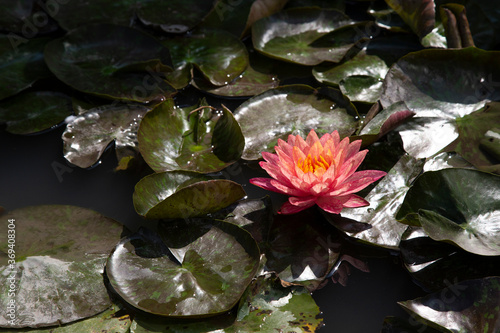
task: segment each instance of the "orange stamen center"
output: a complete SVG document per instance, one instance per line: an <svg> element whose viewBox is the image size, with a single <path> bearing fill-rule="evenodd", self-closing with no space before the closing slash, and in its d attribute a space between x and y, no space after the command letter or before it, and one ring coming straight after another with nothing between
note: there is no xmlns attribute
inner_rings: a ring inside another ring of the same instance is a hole
<svg viewBox="0 0 500 333"><path fill-rule="evenodd" d="M313 173L320 168L324 169L325 172L330 166L330 164L322 157L324 156L319 156L319 161L317 157L313 159L310 154L304 159L299 159L297 165L304 173L313 172Z"/></svg>

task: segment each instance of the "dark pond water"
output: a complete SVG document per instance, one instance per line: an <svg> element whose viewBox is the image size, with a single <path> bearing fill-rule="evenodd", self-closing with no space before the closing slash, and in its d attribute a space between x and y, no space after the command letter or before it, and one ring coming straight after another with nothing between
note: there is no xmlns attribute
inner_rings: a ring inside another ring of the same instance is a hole
<svg viewBox="0 0 500 333"><path fill-rule="evenodd" d="M9 210L31 205L54 204L67 204L92 209L117 220L133 230L146 223L134 211L132 200L133 187L142 176L128 172L113 172L117 162L112 149L107 153L98 166L90 170L84 170L67 164L62 154L61 127L51 132L36 136L16 136L0 131L0 205ZM346 286L330 282L313 295L322 312L326 326L319 332L362 333L380 332L384 317L389 316L398 316L411 320L396 302L422 296L426 293L413 283L409 275L402 266L397 255L371 247L364 246L359 249L371 272L363 272L353 268ZM250 185L246 185L245 189L250 197L259 197L264 194Z"/></svg>

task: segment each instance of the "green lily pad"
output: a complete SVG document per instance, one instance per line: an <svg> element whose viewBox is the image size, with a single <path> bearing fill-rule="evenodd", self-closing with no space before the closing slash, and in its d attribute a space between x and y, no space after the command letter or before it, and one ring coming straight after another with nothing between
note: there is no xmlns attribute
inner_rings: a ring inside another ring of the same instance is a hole
<svg viewBox="0 0 500 333"><path fill-rule="evenodd" d="M124 105L110 105L94 108L81 115L74 118L69 122L62 136L63 142L63 150L64 156L69 162L82 168L87 168L92 166L98 162L106 148L114 141L117 155L121 155L120 151L131 150L137 149L137 133L141 119L149 109L142 105L122 104Z"/></svg>
<svg viewBox="0 0 500 333"><path fill-rule="evenodd" d="M254 69L249 65L243 73L237 78L226 85L222 86L215 86L209 83L207 80L195 77L192 84L198 89L216 96L239 97L247 97L256 95L279 86L279 81L276 75L262 73Z"/></svg>
<svg viewBox="0 0 500 333"><path fill-rule="evenodd" d="M252 38L255 49L271 57L295 63L306 65L316 65L324 61L338 62L357 40L346 45L336 45L336 43L327 43L330 45L313 46L311 44L323 36L337 29L353 23L351 19L341 12L333 9L329 10L316 8L293 8L259 20L252 25Z"/></svg>
<svg viewBox="0 0 500 333"><path fill-rule="evenodd" d="M19 329L14 332L31 333L72 333L77 332L100 333L104 332L123 333L128 333L132 322L129 315L125 315L117 316L118 306L113 306L113 307L96 316L73 323L66 324L61 326L35 329ZM8 332L5 330L0 328L0 332ZM8 331L9 333L14 331Z"/></svg>
<svg viewBox="0 0 500 333"><path fill-rule="evenodd" d="M185 218L205 215L226 207L245 196L242 186L232 181L219 179L212 179L195 172L171 171L169 172L156 173L145 177L136 184L133 196L134 207L139 214L148 218L160 219L177 218Z"/></svg>
<svg viewBox="0 0 500 333"><path fill-rule="evenodd" d="M327 68L317 67L313 68L313 74L319 82L340 86L341 91L353 101L358 101L372 103L376 102L379 98L382 88L383 80L389 69L385 62L378 56L366 54L366 49L357 53L355 56L336 66Z"/></svg>
<svg viewBox="0 0 500 333"><path fill-rule="evenodd" d="M32 134L53 128L64 122L65 118L69 116L73 113L70 97L60 93L44 91L38 91L36 92L30 92L22 93L0 103L0 122L6 123L8 132L15 134Z"/></svg>
<svg viewBox="0 0 500 333"><path fill-rule="evenodd" d="M159 105L145 116L140 125L138 133L139 148L144 159L153 170L157 172L177 170L186 170L206 173L220 171L240 158L244 145L244 138L240 128L230 111L225 108L221 111L212 111L210 106L203 100L196 106L181 108L175 107L173 100L169 99ZM191 114L189 114L198 107L208 106Z"/></svg>
<svg viewBox="0 0 500 333"><path fill-rule="evenodd" d="M0 327L16 328L29 327L39 327L63 324L93 316L109 308L111 304L102 276L105 261L109 253L119 240L122 227L115 221L90 210L73 206L55 205L28 207L12 211L2 216L3 232L0 236L0 274L11 283L0 283L0 302L3 309L14 302L17 307L13 324L4 310L0 316ZM15 296L11 295L11 289L15 289Z"/></svg>
<svg viewBox="0 0 500 333"><path fill-rule="evenodd" d="M408 227L403 236L400 244L401 256L403 262L406 268L414 279L426 290L431 291L436 291L449 286L452 284L467 280L500 275L500 256L480 256L458 248L454 245L436 241L432 239L420 227Z"/></svg>
<svg viewBox="0 0 500 333"><path fill-rule="evenodd" d="M487 103L484 108L457 119L456 120L457 129L459 134L458 138L445 149L447 151L456 151L465 159L479 169L492 172L500 173L500 159L491 158L491 150L481 149L481 145L484 141L486 134L500 124L500 103L496 102Z"/></svg>
<svg viewBox="0 0 500 333"><path fill-rule="evenodd" d="M500 176L469 169L444 169L439 171L427 172L419 176L408 192L402 205L396 217L401 222L413 225L422 226L426 233L432 238L439 241L451 241L467 251L482 255L500 255L499 227L500 219Z"/></svg>
<svg viewBox="0 0 500 333"><path fill-rule="evenodd" d="M441 330L445 329L450 331L459 333L474 332L496 332L500 330L500 277L490 277L488 278L465 281L450 286L438 292L410 301L398 302L405 310L415 314L426 321L438 326Z"/></svg>
<svg viewBox="0 0 500 333"><path fill-rule="evenodd" d="M47 38L37 38L29 40L19 40L11 35L0 35L0 63L2 63L2 83L0 86L0 100L13 95L29 87L39 79L49 77L52 75L45 64L43 57L43 51L45 44L50 40Z"/></svg>
<svg viewBox="0 0 500 333"><path fill-rule="evenodd" d="M433 30L435 22L435 5L433 0L426 0L417 2L404 0L386 0L386 2L394 11L398 13L406 24L421 38L425 36Z"/></svg>
<svg viewBox="0 0 500 333"><path fill-rule="evenodd" d="M136 12L138 17L144 25L159 27L167 33L184 33L193 28L202 21L204 17L206 17L213 7L213 1L200 1L194 0L188 1L184 0L156 1L138 0L139 5Z"/></svg>
<svg viewBox="0 0 500 333"><path fill-rule="evenodd" d="M368 243L397 250L403 233L408 227L398 222L394 217L402 203L411 184L421 171L423 165L423 161L419 161L408 155L404 155L398 162L388 173L369 193L365 198L371 205L355 209L351 208L344 208L341 212L340 217L332 215L331 218L335 219L334 224L339 223L337 220L342 220L346 219L369 224L372 227L363 231L347 233L352 237L356 238ZM341 221L340 222L347 223L347 221Z"/></svg>
<svg viewBox="0 0 500 333"><path fill-rule="evenodd" d="M158 41L152 37L138 30L126 27L107 24L97 24L95 25L85 25L70 32L63 37L48 43L45 49L45 60L49 68L60 80L78 90L108 98L121 99L142 102L148 102L156 100L162 100L172 95L175 91L163 78L164 73L171 71L169 51Z"/></svg>
<svg viewBox="0 0 500 333"><path fill-rule="evenodd" d="M200 30L188 36L169 39L162 42L167 47L168 47L172 55L173 66L175 71L166 77L175 86L179 88L188 83L191 78L191 72L193 67L197 68L211 84L218 86L226 85L244 72L248 65L248 54L244 44L235 36L227 32L220 30Z"/></svg>
<svg viewBox="0 0 500 333"><path fill-rule="evenodd" d="M159 225L159 233L161 238L149 231L125 239L119 243L109 258L106 271L112 287L129 304L141 310L158 315L173 317L204 317L223 313L228 311L237 303L259 267L259 250L253 238L245 231L239 227L229 223L211 220L188 221L180 220Z"/></svg>
<svg viewBox="0 0 500 333"><path fill-rule="evenodd" d="M402 58L391 67L384 82L384 87L380 102L385 107L403 100L407 105L409 110L416 113L414 118L398 128L403 139L405 150L412 155L419 158L423 158L431 156L443 149L458 137L457 120L483 107L487 101L500 99L500 90L494 88L500 79L500 52L486 51L474 48L465 49L425 50L412 53Z"/></svg>
<svg viewBox="0 0 500 333"><path fill-rule="evenodd" d="M283 288L275 277L259 277L250 285L241 300L236 318L232 316L221 316L208 318L201 321L179 322L168 321L156 319L136 317L131 326L131 333L146 333L150 332L161 333L225 333L248 332L271 332L275 331L300 333L317 331L323 325L319 309L311 295L302 287Z"/></svg>
<svg viewBox="0 0 500 333"><path fill-rule="evenodd" d="M337 90L332 88L317 89L304 85L291 85L276 88L253 97L240 105L234 112L245 138L245 147L242 158L248 160L256 160L261 158L261 152L265 151L274 152L273 148L277 143L278 138L287 139L289 134L301 134L304 138L311 128L320 134L337 130L341 137L349 136L354 132L358 123L352 114L357 112L348 99Z"/></svg>
<svg viewBox="0 0 500 333"><path fill-rule="evenodd" d="M320 214L317 210L309 209L290 216L279 215L275 216L269 235L269 240L265 251L267 260L265 269L276 273L284 286L299 285L306 287L311 292L324 285L324 281L330 273L341 256L342 238L339 231L324 221Z"/></svg>

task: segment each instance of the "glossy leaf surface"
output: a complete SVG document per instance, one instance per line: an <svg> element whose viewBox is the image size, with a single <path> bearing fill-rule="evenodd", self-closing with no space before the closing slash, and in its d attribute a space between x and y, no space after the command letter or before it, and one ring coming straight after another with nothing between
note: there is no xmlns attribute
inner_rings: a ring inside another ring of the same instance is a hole
<svg viewBox="0 0 500 333"><path fill-rule="evenodd" d="M193 66L198 69L211 84L218 86L225 85L238 77L248 66L248 53L243 43L233 35L227 32L219 30L199 30L195 33L188 36L175 38L163 41L163 44L171 50L173 65L175 71L166 77L175 86L179 88L185 84L189 83Z"/></svg>
<svg viewBox="0 0 500 333"><path fill-rule="evenodd" d="M12 328L47 326L68 323L95 315L107 309L111 304L102 276L105 261L111 250L119 239L122 228L117 222L90 210L72 206L54 205L28 207L12 211L2 217L4 230L8 230L9 220L14 220L15 240L15 265L8 262L9 243L6 231L0 235L0 248L2 255L0 261L0 269L4 277L11 277L16 290L15 294L16 314L15 325L10 324L6 311L0 315L0 326ZM2 283L0 289L2 307L6 309L10 299L9 292L10 284Z"/></svg>
<svg viewBox="0 0 500 333"><path fill-rule="evenodd" d="M36 92L24 92L5 101L0 102L0 122L5 122L7 126L6 130L11 133L16 134L33 134L56 127L64 121L66 117L70 116L73 112L70 97L61 93L45 91L40 91Z"/></svg>
<svg viewBox="0 0 500 333"><path fill-rule="evenodd" d="M278 137L286 140L289 134L307 134L313 127L318 134L338 130L341 136L348 136L354 132L357 122L354 116L349 113L355 110L351 103L337 90L330 88L322 90L317 90L305 85L293 85L276 88L253 97L242 104L234 111L236 119L240 125L245 139L245 147L242 158L249 160L260 159L262 150L274 152L273 148L277 143Z"/></svg>
<svg viewBox="0 0 500 333"><path fill-rule="evenodd" d="M369 243L397 250L403 233L407 227L398 222L394 217L400 207L411 184L422 170L423 162L417 160L411 156L405 155L400 160L388 173L368 194L365 198L370 204L369 206L357 208L344 208L340 215L342 219L352 220L369 224L372 228L358 232L351 232L349 235Z"/></svg>
<svg viewBox="0 0 500 333"><path fill-rule="evenodd" d="M405 23L421 38L422 38L433 30L435 21L435 5L433 0L414 1L408 0L386 0L386 3L399 14Z"/></svg>
<svg viewBox="0 0 500 333"><path fill-rule="evenodd" d="M221 170L240 158L245 142L240 128L230 111L224 108L220 111L214 111L203 99L199 105L182 108L175 107L172 100L167 100L148 113L141 122L138 133L139 148L143 157L150 167L157 172L177 170L186 170L207 173Z"/></svg>
<svg viewBox="0 0 500 333"><path fill-rule="evenodd" d="M190 220L177 223L168 222L159 226L159 233L162 240L155 234L149 232L136 235L119 243L109 258L106 272L115 291L130 304L141 310L159 315L175 317L199 317L218 314L228 311L237 303L256 272L259 261L259 251L255 242L247 232L237 226L223 222ZM226 255L230 252L231 256Z"/></svg>
<svg viewBox="0 0 500 333"><path fill-rule="evenodd" d="M268 244L266 248L267 270L275 272L279 277L284 286L296 285L302 285L312 292L320 287L340 257L342 245L342 240L338 231L326 222L316 210L310 209L290 216L279 215L275 217L270 231Z"/></svg>
<svg viewBox="0 0 500 333"><path fill-rule="evenodd" d="M436 291L450 286L450 284L467 280L500 275L500 256L480 256L458 248L454 245L436 241L427 236L423 229L418 227L409 227L403 235L400 245L401 257L406 268L414 279L427 291Z"/></svg>
<svg viewBox="0 0 500 333"><path fill-rule="evenodd" d="M489 277L489 278L466 281L451 285L447 288L424 297L409 301L399 302L399 304L407 310L437 325L442 329L446 329L452 332L458 332L462 333L471 332L497 332L500 328L499 323L500 305L500 277Z"/></svg>
<svg viewBox="0 0 500 333"><path fill-rule="evenodd" d="M405 223L422 226L427 234L433 239L450 241L470 252L482 255L500 255L499 229L500 217L500 176L469 169L445 169L440 171L426 172L417 179L408 193L396 217Z"/></svg>
<svg viewBox="0 0 500 333"><path fill-rule="evenodd" d="M143 102L165 99L174 93L173 88L164 81L162 77L163 73L171 71L170 66L171 62L169 52L161 43L152 37L135 29L107 24L84 25L72 31L63 37L48 43L44 53L46 62L49 68L60 80L78 90L104 97Z"/></svg>
<svg viewBox="0 0 500 333"><path fill-rule="evenodd" d="M290 9L259 20L252 27L252 38L255 49L267 55L275 58L305 65L316 65L324 61L338 62L353 44L349 44L340 46L334 44L321 46L312 46L311 44L321 37L341 27L351 24L352 22L346 15L336 10L322 10L315 8L302 8L300 9Z"/></svg>
<svg viewBox="0 0 500 333"><path fill-rule="evenodd" d="M489 52L474 48L455 50L450 49L442 50L426 50L412 53L402 58L391 67L385 79L381 102L384 107L402 101L406 103L410 111L417 113L413 119L398 129L403 139L405 150L413 156L421 158L428 157L438 152L456 139L458 135L455 120L465 116L483 107L486 101L500 99L500 90L493 88L500 79L500 53L491 51Z"/></svg>
<svg viewBox="0 0 500 333"><path fill-rule="evenodd" d="M98 162L105 149L114 141L118 156L120 151L137 149L137 133L141 119L148 110L147 107L140 105L124 105L112 105L94 108L79 116L72 119L68 124L62 136L63 142L63 152L66 159L73 164L83 168L88 168Z"/></svg>
<svg viewBox="0 0 500 333"><path fill-rule="evenodd" d="M205 215L226 207L245 196L245 193L241 185L229 180L217 179L211 179L198 173L192 172L173 171L169 172L156 173L145 177L136 184L133 196L133 200L136 211L141 215L150 218L161 219L174 218L185 218Z"/></svg>

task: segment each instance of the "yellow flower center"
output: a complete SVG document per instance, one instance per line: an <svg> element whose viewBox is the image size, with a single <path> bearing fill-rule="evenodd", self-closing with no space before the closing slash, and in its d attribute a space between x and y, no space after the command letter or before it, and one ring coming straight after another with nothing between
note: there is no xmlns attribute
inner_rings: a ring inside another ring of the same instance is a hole
<svg viewBox="0 0 500 333"><path fill-rule="evenodd" d="M299 159L297 165L304 173L313 172L313 173L320 168L325 169L322 171L326 171L330 166L330 164L322 157L324 156L319 156L319 161L317 157L313 159L310 154L304 159Z"/></svg>

